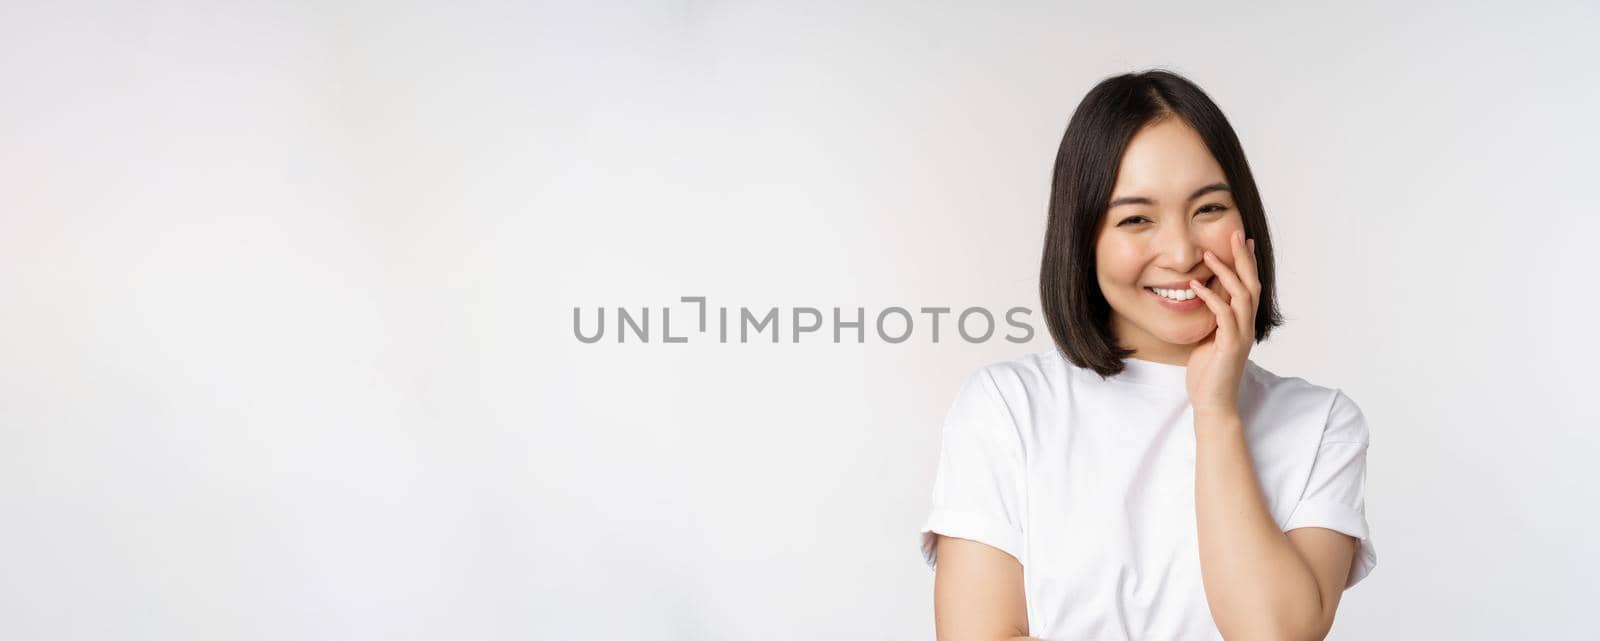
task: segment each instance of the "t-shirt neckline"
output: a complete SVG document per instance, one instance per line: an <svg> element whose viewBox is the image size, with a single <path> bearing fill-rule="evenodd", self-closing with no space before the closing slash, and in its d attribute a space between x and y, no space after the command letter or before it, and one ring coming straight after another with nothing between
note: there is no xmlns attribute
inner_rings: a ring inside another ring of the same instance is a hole
<svg viewBox="0 0 1600 641"><path fill-rule="evenodd" d="M1187 366L1150 361L1127 356L1124 360L1124 370L1112 378L1117 380L1181 391L1186 390Z"/></svg>

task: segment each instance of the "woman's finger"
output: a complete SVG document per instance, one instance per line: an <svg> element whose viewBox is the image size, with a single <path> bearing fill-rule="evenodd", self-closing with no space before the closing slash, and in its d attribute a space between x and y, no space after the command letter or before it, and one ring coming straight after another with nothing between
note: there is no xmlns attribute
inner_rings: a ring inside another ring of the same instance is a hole
<svg viewBox="0 0 1600 641"><path fill-rule="evenodd" d="M1260 284L1257 260L1254 251L1254 239L1246 239L1244 231L1237 231L1234 246L1235 268L1241 280L1252 295L1252 300L1258 302L1261 288Z"/></svg>
<svg viewBox="0 0 1600 641"><path fill-rule="evenodd" d="M1253 297L1236 275L1220 258L1208 250L1204 254L1204 259L1216 275L1218 281L1227 291L1231 297L1228 302L1238 327L1253 325L1254 308Z"/></svg>
<svg viewBox="0 0 1600 641"><path fill-rule="evenodd" d="M1207 288L1197 280L1190 279L1190 286L1216 316L1218 328L1218 340L1221 345L1230 345L1237 330L1235 318L1230 307L1222 301L1219 294Z"/></svg>

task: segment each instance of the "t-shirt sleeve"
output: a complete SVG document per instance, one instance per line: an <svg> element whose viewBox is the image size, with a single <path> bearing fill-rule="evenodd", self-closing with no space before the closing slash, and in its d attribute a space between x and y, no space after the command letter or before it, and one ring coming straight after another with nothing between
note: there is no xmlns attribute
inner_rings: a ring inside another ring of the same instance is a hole
<svg viewBox="0 0 1600 641"><path fill-rule="evenodd" d="M1365 417L1357 405L1340 390L1336 391L1304 492L1283 528L1285 532L1302 527L1321 527L1334 530L1357 538L1360 544L1345 585L1347 589L1366 577L1376 565L1377 555L1365 511L1366 460L1371 438Z"/></svg>
<svg viewBox="0 0 1600 641"><path fill-rule="evenodd" d="M942 427L941 445L930 511L920 533L922 554L929 569L936 567L937 541L935 533L984 543L1007 553L1022 562L1023 557L1022 499L1023 457L1022 444L1012 416L1001 397L992 377L986 369L980 369L965 381L948 411Z"/></svg>

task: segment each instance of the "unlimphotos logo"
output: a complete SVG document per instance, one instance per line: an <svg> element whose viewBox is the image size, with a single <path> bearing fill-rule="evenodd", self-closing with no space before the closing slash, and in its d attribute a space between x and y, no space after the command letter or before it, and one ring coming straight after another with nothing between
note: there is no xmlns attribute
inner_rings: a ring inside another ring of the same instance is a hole
<svg viewBox="0 0 1600 641"><path fill-rule="evenodd" d="M770 328L770 343L779 343L787 320L789 342L800 343L804 335L814 335L806 341L825 341L830 334L832 343L842 343L847 334L854 334L854 342L865 343L870 332L866 307L845 308L832 307L829 316L817 307L771 307L758 311L742 307L715 307L716 341L730 343L730 333L736 332L737 343L749 343L753 334L757 342ZM995 337L999 328L995 315L983 307L967 307L957 312L948 307L919 307L920 317L904 307L892 306L877 311L870 326L877 340L887 343L902 343L917 335L935 344L941 341L941 319L949 318L956 334L969 343L987 342ZM697 305L697 331L674 335L671 321L673 307L659 307L660 333L658 338L660 343L687 343L692 337L709 335L710 308L705 296L682 296L679 302ZM651 307L639 307L636 314L627 307L616 307L614 335L617 343L626 343L630 334L638 343L652 342ZM593 320L585 322L583 308L573 307L573 335L584 344L604 341L609 327L605 307L595 307ZM1033 313L1027 307L1011 307L1003 314L1005 324L1017 332L1006 333L1003 339L1013 343L1026 343L1033 339L1034 329L1025 319ZM735 319L730 324L730 310ZM830 316L831 324L824 322Z"/></svg>

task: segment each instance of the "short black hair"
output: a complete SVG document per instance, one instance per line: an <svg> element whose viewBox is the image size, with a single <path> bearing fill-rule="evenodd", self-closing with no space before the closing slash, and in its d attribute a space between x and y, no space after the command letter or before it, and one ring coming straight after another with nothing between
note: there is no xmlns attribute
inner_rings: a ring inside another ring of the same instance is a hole
<svg viewBox="0 0 1600 641"><path fill-rule="evenodd" d="M1120 373L1134 350L1119 345L1110 325L1111 309L1098 285L1095 250L1098 230L1106 213L1125 148L1134 134L1147 124L1173 117L1179 118L1198 133L1222 169L1242 218L1246 239L1254 239L1261 289L1255 324L1256 342L1261 342L1284 321L1277 307L1272 247L1263 205L1238 138L1218 106L1194 82L1163 68L1108 77L1093 87L1075 109L1061 141L1054 167L1039 282L1043 315L1056 347L1072 364L1095 371L1104 378Z"/></svg>

